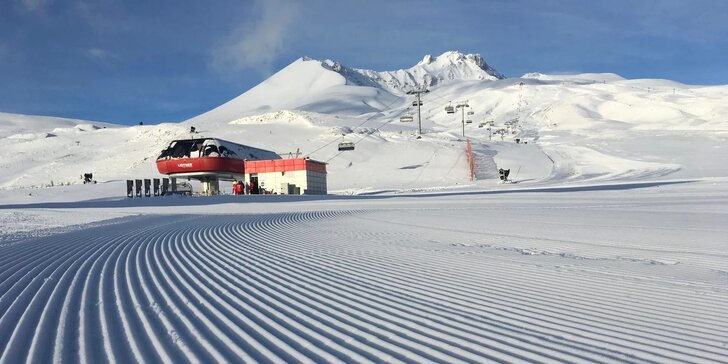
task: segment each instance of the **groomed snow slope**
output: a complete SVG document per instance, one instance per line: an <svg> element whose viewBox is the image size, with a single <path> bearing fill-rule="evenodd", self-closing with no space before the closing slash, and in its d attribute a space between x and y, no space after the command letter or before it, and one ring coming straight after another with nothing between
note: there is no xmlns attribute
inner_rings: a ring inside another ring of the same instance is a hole
<svg viewBox="0 0 728 364"><path fill-rule="evenodd" d="M35 362L187 362L240 361L275 362L528 362L711 363L728 361L728 263L727 246L728 187L725 180L699 183L627 184L595 187L367 197L248 197L224 196L209 198L114 199L29 205L4 205L5 212L32 209L56 216L68 210L80 215L129 214L140 215L98 225L76 227L65 233L29 238L6 236L0 243L0 363Z"/></svg>

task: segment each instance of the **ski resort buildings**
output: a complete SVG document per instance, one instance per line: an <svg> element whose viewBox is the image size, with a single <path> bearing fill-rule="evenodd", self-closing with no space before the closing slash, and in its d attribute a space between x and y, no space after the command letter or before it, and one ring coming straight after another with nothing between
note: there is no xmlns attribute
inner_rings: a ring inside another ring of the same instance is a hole
<svg viewBox="0 0 728 364"><path fill-rule="evenodd" d="M293 158L291 159L281 159L248 161L244 162L245 182L250 185L252 189L256 188L266 193L281 194L294 194L323 195L327 194L326 163L304 158Z"/></svg>
<svg viewBox="0 0 728 364"><path fill-rule="evenodd" d="M261 194L327 194L326 171L326 164L305 158L282 159L274 152L214 138L176 139L161 153L156 162L158 171L175 179L179 178L194 179L201 181L201 193L205 195L216 195L220 193L219 181L244 181L249 185L252 193Z"/></svg>

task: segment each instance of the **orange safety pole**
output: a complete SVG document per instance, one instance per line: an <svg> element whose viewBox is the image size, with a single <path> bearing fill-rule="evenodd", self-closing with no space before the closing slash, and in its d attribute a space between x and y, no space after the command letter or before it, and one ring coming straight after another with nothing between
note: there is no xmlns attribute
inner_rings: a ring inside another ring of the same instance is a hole
<svg viewBox="0 0 728 364"><path fill-rule="evenodd" d="M468 160L470 173L470 181L474 180L474 158L472 150L472 146L470 141L468 138L466 145L466 152Z"/></svg>

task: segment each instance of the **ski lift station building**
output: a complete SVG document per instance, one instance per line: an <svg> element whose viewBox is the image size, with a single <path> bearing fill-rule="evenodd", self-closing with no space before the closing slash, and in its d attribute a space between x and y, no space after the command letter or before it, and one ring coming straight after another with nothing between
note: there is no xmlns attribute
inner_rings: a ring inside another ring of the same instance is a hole
<svg viewBox="0 0 728 364"><path fill-rule="evenodd" d="M219 194L219 180L242 180L259 188L260 193L291 194L327 194L326 173L326 164L305 158L282 159L279 155L273 152L215 138L178 139L171 142L168 148L163 151L156 161L158 171L173 178L200 179L203 194L212 195Z"/></svg>
<svg viewBox="0 0 728 364"><path fill-rule="evenodd" d="M323 195L327 194L327 175L325 163L305 158L292 158L288 159L279 159L267 160L245 161L245 182L255 185L269 193L286 194L294 194Z"/></svg>

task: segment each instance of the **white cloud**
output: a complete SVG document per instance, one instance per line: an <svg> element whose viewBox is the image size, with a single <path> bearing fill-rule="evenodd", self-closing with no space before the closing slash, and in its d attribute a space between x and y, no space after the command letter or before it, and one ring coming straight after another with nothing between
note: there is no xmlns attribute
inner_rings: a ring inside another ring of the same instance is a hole
<svg viewBox="0 0 728 364"><path fill-rule="evenodd" d="M286 42L290 34L289 30L295 21L297 10L297 3L286 0L257 0L254 13L260 14L259 19L241 24L220 44L211 50L211 64L218 72L237 71L248 69L253 69L261 71L268 71L272 62L285 48Z"/></svg>
<svg viewBox="0 0 728 364"><path fill-rule="evenodd" d="M95 60L102 61L106 61L111 60L117 58L117 56L111 52L107 50L99 48L91 48L83 51L84 55L89 58Z"/></svg>
<svg viewBox="0 0 728 364"><path fill-rule="evenodd" d="M17 0L17 4L24 10L29 12L40 11L44 9L51 4L53 0Z"/></svg>

